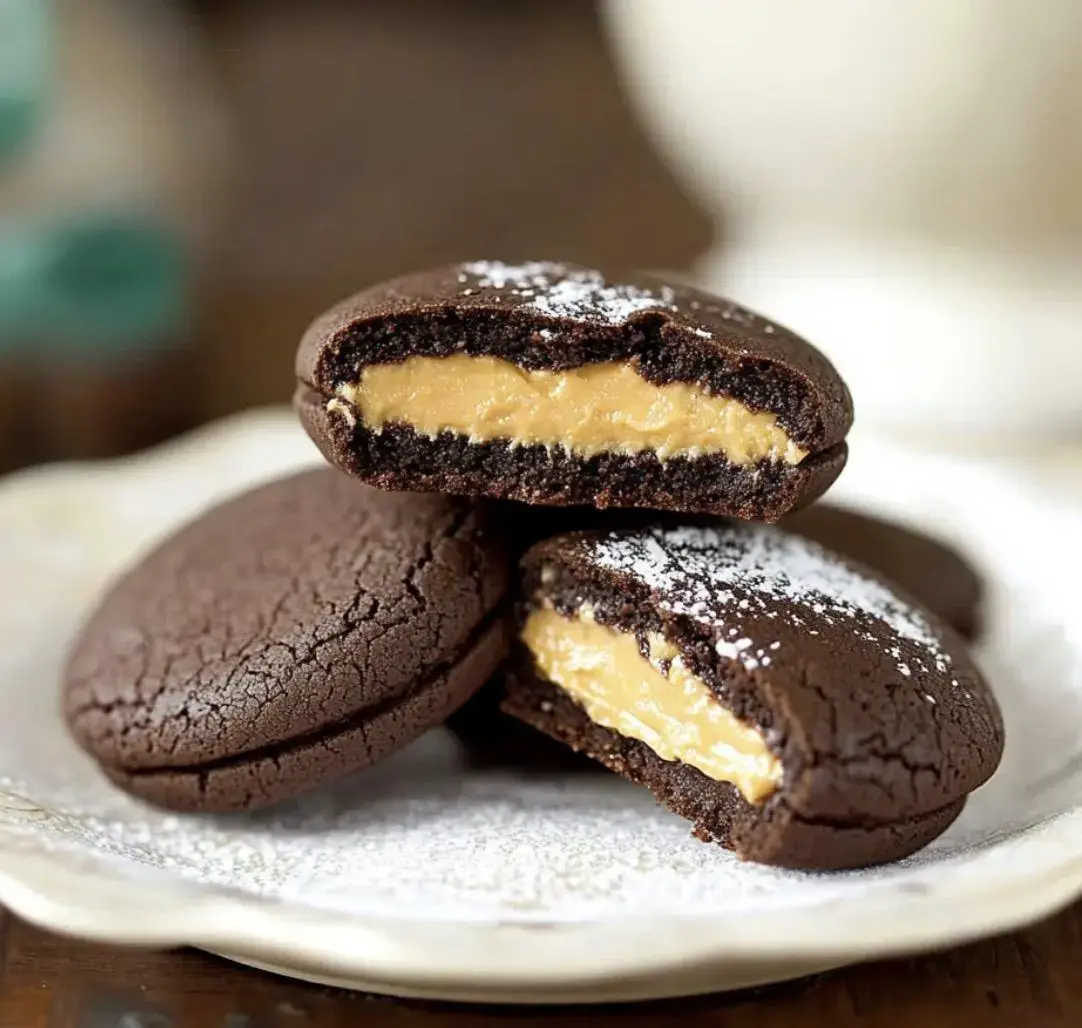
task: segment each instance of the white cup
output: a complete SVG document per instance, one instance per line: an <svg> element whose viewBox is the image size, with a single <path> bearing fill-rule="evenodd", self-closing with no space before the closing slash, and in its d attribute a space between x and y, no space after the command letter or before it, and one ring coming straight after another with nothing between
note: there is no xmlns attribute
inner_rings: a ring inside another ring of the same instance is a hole
<svg viewBox="0 0 1082 1028"><path fill-rule="evenodd" d="M626 80L650 133L688 186L724 226L724 242L703 257L696 274L708 284L804 333L833 358L853 389L861 424L952 440L1025 447L1082 436L1082 4L1075 0L906 0L905 4L859 0L607 0L607 22Z"/></svg>

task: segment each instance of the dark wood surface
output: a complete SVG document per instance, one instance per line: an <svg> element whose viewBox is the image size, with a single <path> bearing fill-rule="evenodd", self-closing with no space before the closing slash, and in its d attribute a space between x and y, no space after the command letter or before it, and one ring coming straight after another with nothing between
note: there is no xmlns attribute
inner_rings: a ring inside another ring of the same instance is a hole
<svg viewBox="0 0 1082 1028"><path fill-rule="evenodd" d="M0 1028L353 1028L469 1028L505 1024L633 1026L678 1024L694 1028L1011 1028L1047 1028L1082 1025L1082 907L1076 907L1030 930L937 955L871 964L792 983L740 993L624 1006L558 1008L486 1007L404 1001L312 986L242 968L194 951L162 952L114 949L55 938L0 914Z"/></svg>

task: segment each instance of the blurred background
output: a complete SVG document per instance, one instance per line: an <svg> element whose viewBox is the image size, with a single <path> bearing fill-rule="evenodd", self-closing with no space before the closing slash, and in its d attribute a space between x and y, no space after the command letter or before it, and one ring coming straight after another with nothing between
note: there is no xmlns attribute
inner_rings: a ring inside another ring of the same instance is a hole
<svg viewBox="0 0 1082 1028"><path fill-rule="evenodd" d="M371 282L422 265L475 257L567 259L615 271L642 266L683 271L804 331L838 362L857 396L858 422L927 433L945 445L966 436L991 445L1078 437L1082 422L1082 6L1073 0L976 5L963 0L912 0L906 5L867 5L858 0L516 0L0 0L0 470L38 461L124 453L234 410L289 399L295 342L308 321L329 303Z"/></svg>
<svg viewBox="0 0 1082 1028"><path fill-rule="evenodd" d="M366 284L426 264L491 255L514 259L543 255L624 269L643 264L685 266L707 247L711 229L646 143L619 86L594 5L586 0L305 0L191 0L0 0L0 466L124 452L231 410L290 399L293 351L304 327L323 307Z"/></svg>

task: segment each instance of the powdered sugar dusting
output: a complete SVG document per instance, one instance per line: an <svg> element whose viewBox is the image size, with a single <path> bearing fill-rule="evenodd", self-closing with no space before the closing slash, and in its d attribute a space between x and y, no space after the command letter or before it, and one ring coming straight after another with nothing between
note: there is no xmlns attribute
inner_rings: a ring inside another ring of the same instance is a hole
<svg viewBox="0 0 1082 1028"><path fill-rule="evenodd" d="M599 272L554 262L529 262L513 266L497 261L477 261L462 265L463 274L474 277L479 288L504 290L527 301L527 305L541 313L554 317L592 320L618 326L637 312L647 310L676 312L675 293L669 286L660 285L655 289L648 289L637 285L608 283ZM706 338L712 337L706 329L696 329L697 334Z"/></svg>
<svg viewBox="0 0 1082 1028"><path fill-rule="evenodd" d="M763 525L742 524L716 528L686 527L606 534L592 542L593 556L604 568L633 575L661 593L663 609L714 625L731 621L743 613L775 614L803 627L809 618L829 624L851 618L871 619L886 628L885 639L911 642L941 674L952 665L933 627L922 614L873 579L867 578L809 540ZM751 639L733 639L731 635L717 644L717 652L723 657L740 660L749 671L763 664L767 651L780 648L776 639L757 651ZM887 652L898 661L899 671L908 677L912 670L900 660L901 650L892 645ZM862 637L872 642L878 635L865 631ZM808 627L807 634L816 635L818 630Z"/></svg>

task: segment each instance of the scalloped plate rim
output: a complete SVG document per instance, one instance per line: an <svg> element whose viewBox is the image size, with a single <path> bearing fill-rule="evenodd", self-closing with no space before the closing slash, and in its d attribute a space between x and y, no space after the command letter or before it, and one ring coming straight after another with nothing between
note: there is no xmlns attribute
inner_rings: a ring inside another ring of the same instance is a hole
<svg viewBox="0 0 1082 1028"><path fill-rule="evenodd" d="M1056 912L1082 895L1082 856L1025 869L955 894L948 911L937 892L903 894L887 889L881 903L831 915L832 937L824 937L819 906L758 916L750 933L742 915L635 918L637 932L625 932L626 917L594 921L521 924L337 916L317 907L271 900L182 880L164 885L138 882L107 870L65 867L64 853L40 851L31 857L0 853L0 901L21 918L49 930L103 942L160 947L192 946L281 974L401 995L485 1001L558 1002L600 997L596 1000L657 998L742 987L790 978L796 964L819 970L958 944L1021 928ZM88 876L106 891L122 891L123 899L105 906L86 902ZM777 968L751 981L744 981L748 965ZM1058 817L1082 827L1082 810ZM892 917L890 936L882 932L883 915ZM447 967L447 952L455 953L457 967ZM702 987L691 985L696 969L702 976ZM640 945L643 937L652 938L649 954ZM680 977L676 990L664 982ZM134 899L154 903L149 911Z"/></svg>

